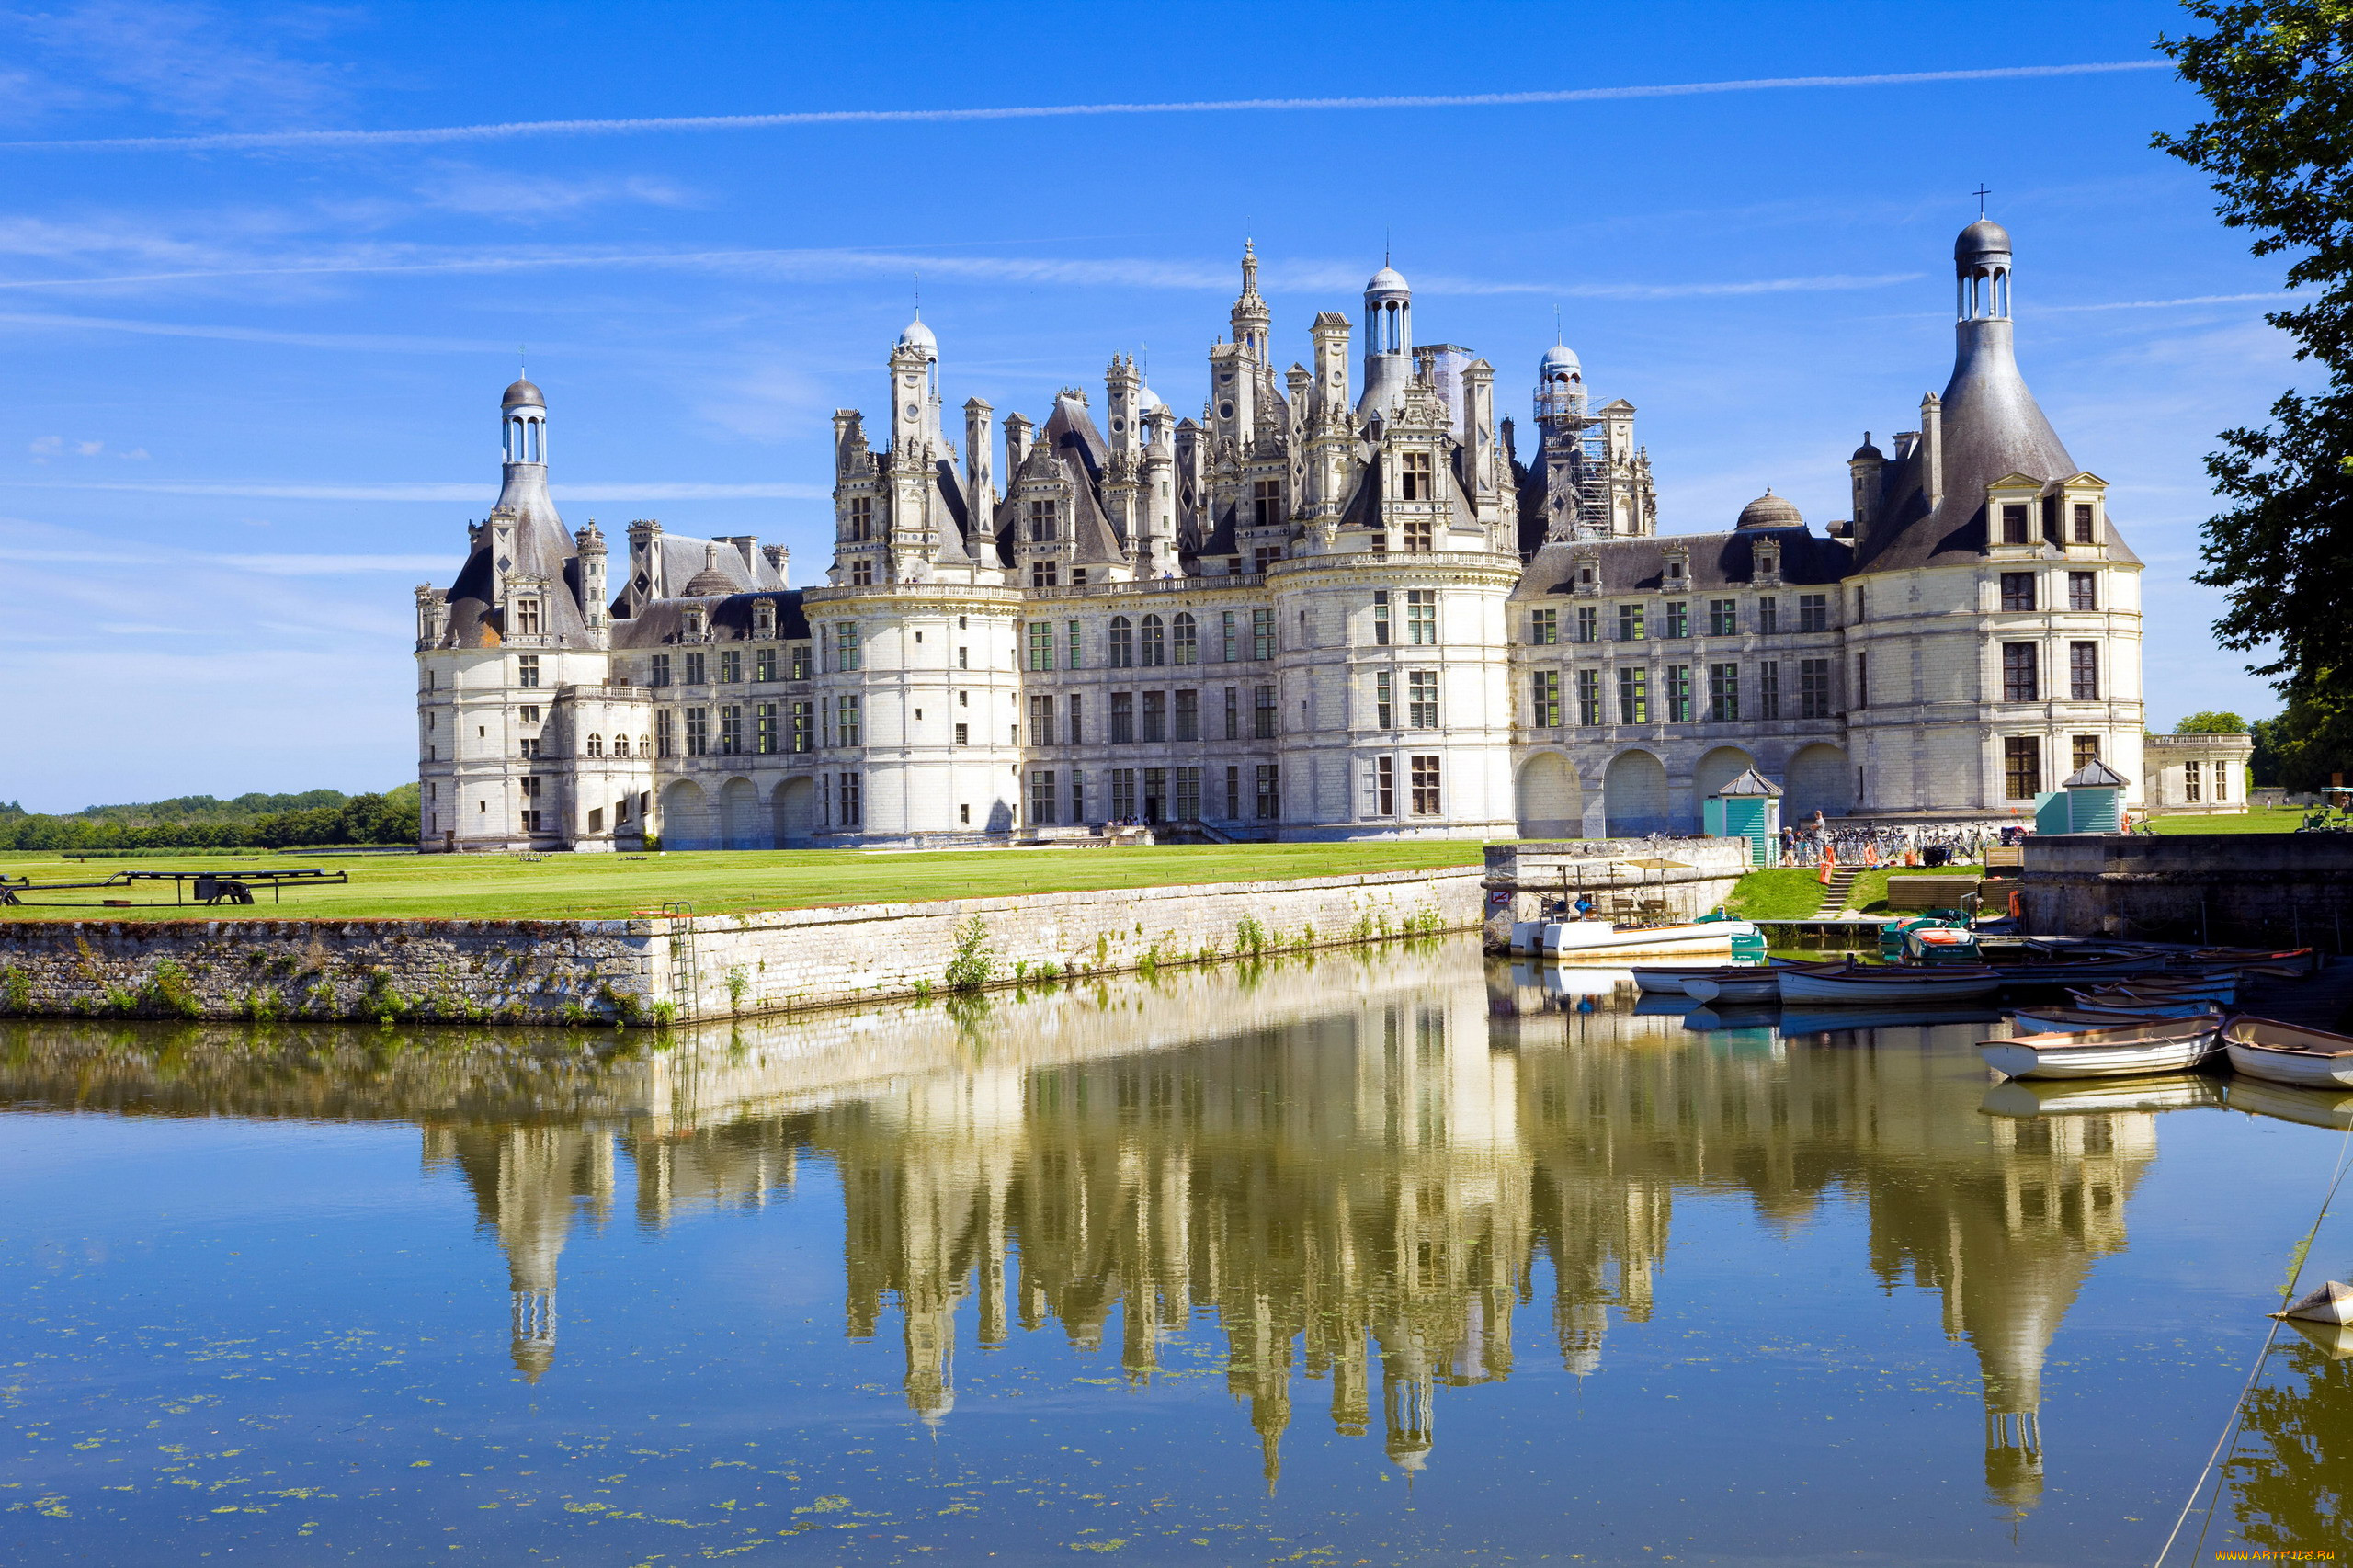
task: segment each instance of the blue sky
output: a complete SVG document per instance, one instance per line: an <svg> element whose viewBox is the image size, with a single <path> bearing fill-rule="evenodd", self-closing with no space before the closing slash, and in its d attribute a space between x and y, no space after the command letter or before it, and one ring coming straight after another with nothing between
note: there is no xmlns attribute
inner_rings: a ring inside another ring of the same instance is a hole
<svg viewBox="0 0 2353 1568"><path fill-rule="evenodd" d="M1468 345L1498 366L1498 401L1520 411L1556 312L1597 393L1635 402L1670 532L1720 528L1768 483L1818 523L1846 515L1844 459L1862 434L1907 427L1950 368L1949 247L1982 181L2017 243L2020 361L2076 460L2112 482L2112 513L2145 562L2152 724L2208 706L2266 714L2277 703L2209 633L2219 598L2190 584L2214 431L2254 420L2302 370L2269 326L2280 271L2217 223L2202 182L2147 142L2196 116L2194 95L2156 68L1554 98L943 118L957 109L1347 98L1465 98L1813 77L1881 78L2144 62L2180 13L2158 4L1952 9L1836 6L188 6L110 1L0 15L0 675L13 721L0 797L51 810L192 791L385 787L413 776L411 585L449 579L496 483L496 400L523 345L550 401L551 472L567 522L757 535L792 547L796 583L824 567L831 410L873 403L882 357L916 298L940 337L945 392L1042 416L1057 386L1095 387L1113 352L1144 353L1154 389L1179 409L1198 408L1245 235L1256 241L1282 358L1304 358L1313 312L1355 309L1385 241L1415 289L1417 337ZM831 114L815 121L663 125L612 122Z"/></svg>

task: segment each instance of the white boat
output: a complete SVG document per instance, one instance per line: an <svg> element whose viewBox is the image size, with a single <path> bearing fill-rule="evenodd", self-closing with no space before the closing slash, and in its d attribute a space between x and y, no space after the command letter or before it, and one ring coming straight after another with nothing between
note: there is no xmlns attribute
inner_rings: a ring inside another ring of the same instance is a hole
<svg viewBox="0 0 2353 1568"><path fill-rule="evenodd" d="M1612 958L1721 953L1729 956L1734 937L1756 935L1756 926L1742 921L1715 921L1668 926L1620 927L1606 920L1548 923L1542 930L1542 949L1547 955L1566 959L1606 954Z"/></svg>
<svg viewBox="0 0 2353 1568"><path fill-rule="evenodd" d="M2097 1007L2086 1004L2072 1007L2023 1006L2013 1011L2015 1021L2026 1033L2077 1032L2121 1028L2155 1019L2185 1018L2208 1014L2219 1016L2220 1009L2195 1001L2155 1011Z"/></svg>
<svg viewBox="0 0 2353 1568"><path fill-rule="evenodd" d="M1634 965L1631 971L1640 991L1646 994L1687 995L1684 986L1688 979L1711 974L1725 965L1711 963L1680 965Z"/></svg>
<svg viewBox="0 0 2353 1568"><path fill-rule="evenodd" d="M2079 989L2070 993L2084 1006L2111 1006L2130 1002L2205 1001L2227 1007L2235 1000L2239 979L2234 972L2205 978L2174 977L2156 975L2142 976L2111 984Z"/></svg>
<svg viewBox="0 0 2353 1568"><path fill-rule="evenodd" d="M2234 1073L2300 1087L2343 1090L2353 1087L2353 1038L2244 1015L2232 1017L2223 1028L2222 1038Z"/></svg>
<svg viewBox="0 0 2353 1568"><path fill-rule="evenodd" d="M2215 1053L2221 1018L2213 1016L2189 1020L2153 1020L2110 1029L2029 1035L1981 1042L1980 1050L1989 1066L2007 1078L2075 1078L2138 1075L2185 1071L2201 1063Z"/></svg>
<svg viewBox="0 0 2353 1568"><path fill-rule="evenodd" d="M2008 1078L1989 1087L1979 1108L1983 1113L2016 1118L2029 1118L2220 1108L2226 1081L2216 1075L2186 1074L2143 1078L2125 1078L2093 1081L2023 1081Z"/></svg>
<svg viewBox="0 0 2353 1568"><path fill-rule="evenodd" d="M1728 966L1692 975L1682 983L1685 994L1718 1008L1745 1004L1772 1003L1779 1000L1780 969L1761 966Z"/></svg>
<svg viewBox="0 0 2353 1568"><path fill-rule="evenodd" d="M1785 1003L1869 1006L1964 1001L1994 995L2002 986L2002 977L1993 970L1948 962L1931 967L1871 966L1849 965L1841 969L1785 969L1779 971L1779 994Z"/></svg>
<svg viewBox="0 0 2353 1568"><path fill-rule="evenodd" d="M2353 1288L2341 1281L2329 1280L2286 1308L2276 1316L2298 1321L2336 1325L2353 1324Z"/></svg>

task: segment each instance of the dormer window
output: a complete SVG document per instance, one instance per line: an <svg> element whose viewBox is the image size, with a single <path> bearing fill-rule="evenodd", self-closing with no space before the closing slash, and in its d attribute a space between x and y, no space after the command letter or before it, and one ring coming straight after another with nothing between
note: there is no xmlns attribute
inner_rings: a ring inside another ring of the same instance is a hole
<svg viewBox="0 0 2353 1568"><path fill-rule="evenodd" d="M1665 580L1669 591L1679 591L1687 579L1687 562L1680 555L1668 555L1665 566Z"/></svg>
<svg viewBox="0 0 2353 1568"><path fill-rule="evenodd" d="M763 640L772 639L776 633L775 604L772 600L762 599L756 604L754 610L754 634L756 639Z"/></svg>
<svg viewBox="0 0 2353 1568"><path fill-rule="evenodd" d="M2024 502L2003 503L2000 509L2001 518L2001 542L2006 545L2024 545L2030 542L2030 524L2029 506Z"/></svg>
<svg viewBox="0 0 2353 1568"><path fill-rule="evenodd" d="M513 633L523 636L538 636L540 632L540 603L536 597L520 597L513 603L514 618Z"/></svg>
<svg viewBox="0 0 2353 1568"><path fill-rule="evenodd" d="M1051 499L1032 499L1028 506L1028 512L1030 543L1051 546L1057 540L1056 505Z"/></svg>
<svg viewBox="0 0 2353 1568"><path fill-rule="evenodd" d="M2086 501L2077 501L2071 504L2071 512L2069 542L2080 545L2090 545L2097 543L2095 504Z"/></svg>
<svg viewBox="0 0 2353 1568"><path fill-rule="evenodd" d="M1425 451L1409 451L1401 455L1399 499L1408 501L1426 501L1436 499L1432 454Z"/></svg>
<svg viewBox="0 0 2353 1568"><path fill-rule="evenodd" d="M703 611L698 608L689 610L686 613L684 620L684 637L688 640L701 640L706 633L706 619Z"/></svg>

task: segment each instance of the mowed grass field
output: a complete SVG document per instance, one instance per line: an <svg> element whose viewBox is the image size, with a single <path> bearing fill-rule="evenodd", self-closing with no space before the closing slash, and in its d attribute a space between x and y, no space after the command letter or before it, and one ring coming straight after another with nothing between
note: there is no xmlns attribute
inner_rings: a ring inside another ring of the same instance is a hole
<svg viewBox="0 0 2353 1568"><path fill-rule="evenodd" d="M2303 808L2281 808L2274 809L2251 809L2242 813L2213 815L2160 815L2151 820L2158 835L2187 835L2293 833L2302 826L2309 812Z"/></svg>
<svg viewBox="0 0 2353 1568"><path fill-rule="evenodd" d="M1144 898L1154 887L1480 865L1482 843L1466 840L1369 844L1302 844L883 853L849 850L702 852L645 856L554 854L534 861L513 856L316 856L147 858L77 861L29 854L0 855L0 875L42 882L97 880L126 871L199 870L232 876L258 869L315 867L349 873L349 884L290 891L278 905L261 890L256 906L171 906L171 883L20 895L37 903L0 907L0 918L614 918L677 900L690 902L696 915L1131 887ZM108 898L136 899L142 908L103 908Z"/></svg>

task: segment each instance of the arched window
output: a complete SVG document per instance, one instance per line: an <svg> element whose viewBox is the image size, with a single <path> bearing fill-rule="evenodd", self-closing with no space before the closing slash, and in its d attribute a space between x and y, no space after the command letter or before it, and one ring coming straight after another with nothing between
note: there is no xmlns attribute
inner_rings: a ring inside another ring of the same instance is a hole
<svg viewBox="0 0 2353 1568"><path fill-rule="evenodd" d="M593 733L586 737L585 752L588 756L595 757L603 756L603 744L601 735Z"/></svg>
<svg viewBox="0 0 2353 1568"><path fill-rule="evenodd" d="M636 755L641 757L652 756L650 737L641 734L638 740Z"/></svg>
<svg viewBox="0 0 2353 1568"><path fill-rule="evenodd" d="M1125 616L1113 617L1109 624L1109 667L1131 667L1134 664L1131 623Z"/></svg>
<svg viewBox="0 0 2353 1568"><path fill-rule="evenodd" d="M1174 617L1172 630L1172 663L1178 665L1190 665L1198 663L1198 631L1195 617L1189 612L1179 612Z"/></svg>
<svg viewBox="0 0 2353 1568"><path fill-rule="evenodd" d="M1146 666L1160 666L1167 663L1163 619L1157 614L1148 614L1142 619L1142 664Z"/></svg>

